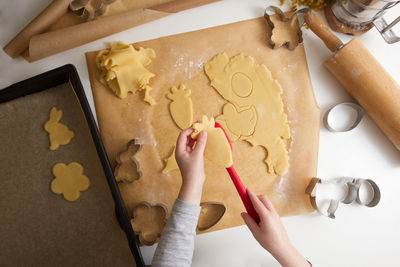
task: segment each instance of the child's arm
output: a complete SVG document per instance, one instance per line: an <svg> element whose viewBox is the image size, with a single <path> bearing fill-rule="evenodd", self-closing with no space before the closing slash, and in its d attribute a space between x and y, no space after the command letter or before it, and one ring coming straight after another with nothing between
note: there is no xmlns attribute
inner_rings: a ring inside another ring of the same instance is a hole
<svg viewBox="0 0 400 267"><path fill-rule="evenodd" d="M190 128L182 132L178 138L175 154L182 178L182 183L178 198L183 201L198 205L200 204L203 184L205 179L204 166L204 157L203 155L207 140L207 132L201 132L197 140L193 140L190 136L194 129ZM195 148L193 147L196 142Z"/></svg>
<svg viewBox="0 0 400 267"><path fill-rule="evenodd" d="M287 234L278 214L274 208L270 200L265 195L257 196L251 191L247 190L251 201L260 219L260 223L258 224L253 220L251 216L244 212L241 215L255 238L260 244L264 248L271 253L274 258L284 267L310 267L310 265L291 243L288 238Z"/></svg>
<svg viewBox="0 0 400 267"><path fill-rule="evenodd" d="M194 129L187 129L180 134L177 141L175 155L182 177L182 183L178 198L175 203L172 211L161 237L153 258L152 266L190 266L192 261L194 246L194 242L199 214L201 209L199 205L201 199L202 189L205 178L204 169L203 154L207 139L206 131L201 133L195 142L190 136Z"/></svg>

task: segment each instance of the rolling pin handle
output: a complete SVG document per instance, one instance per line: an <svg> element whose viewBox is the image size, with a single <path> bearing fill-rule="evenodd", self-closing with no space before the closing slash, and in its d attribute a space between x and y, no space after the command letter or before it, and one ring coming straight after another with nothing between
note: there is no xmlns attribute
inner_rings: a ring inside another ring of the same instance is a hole
<svg viewBox="0 0 400 267"><path fill-rule="evenodd" d="M342 42L339 38L330 31L328 27L317 15L310 11L304 17L305 22L306 22L309 27L325 44L332 52L336 52L337 51L343 47L343 43Z"/></svg>

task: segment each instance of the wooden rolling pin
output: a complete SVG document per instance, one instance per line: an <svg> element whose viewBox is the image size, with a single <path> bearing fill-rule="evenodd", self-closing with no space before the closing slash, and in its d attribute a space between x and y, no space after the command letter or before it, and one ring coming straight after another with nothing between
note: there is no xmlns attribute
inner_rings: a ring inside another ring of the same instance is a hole
<svg viewBox="0 0 400 267"><path fill-rule="evenodd" d="M323 63L349 93L353 96L390 140L399 151L400 149L400 87L390 75L359 40L355 38L345 45L341 41L338 37L333 34L319 17L312 12L308 12L304 18L310 28L326 45L335 54Z"/></svg>

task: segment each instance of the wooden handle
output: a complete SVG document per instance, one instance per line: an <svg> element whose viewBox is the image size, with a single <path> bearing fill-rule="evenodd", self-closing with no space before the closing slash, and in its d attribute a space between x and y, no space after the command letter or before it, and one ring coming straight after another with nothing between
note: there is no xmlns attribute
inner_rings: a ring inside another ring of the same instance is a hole
<svg viewBox="0 0 400 267"><path fill-rule="evenodd" d="M311 12L308 12L304 17L305 20L307 24L310 28L325 44L332 52L336 52L343 44L341 40L335 35L331 32L325 23L315 14Z"/></svg>

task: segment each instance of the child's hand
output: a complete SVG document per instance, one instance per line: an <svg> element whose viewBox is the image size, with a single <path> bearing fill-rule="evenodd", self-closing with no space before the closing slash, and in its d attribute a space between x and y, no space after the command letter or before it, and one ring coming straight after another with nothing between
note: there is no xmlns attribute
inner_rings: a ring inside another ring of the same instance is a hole
<svg viewBox="0 0 400 267"><path fill-rule="evenodd" d="M284 267L288 266L292 267L296 266L310 266L308 262L304 258L289 241L287 234L278 214L274 208L270 200L265 195L257 196L251 191L248 188L247 192L256 212L258 213L260 220L259 224L256 223L250 215L244 212L241 215L255 238L260 244L263 247L273 255L280 263Z"/></svg>
<svg viewBox="0 0 400 267"><path fill-rule="evenodd" d="M192 139L190 136L194 129L190 128L181 132L177 141L175 155L182 177L182 185L178 197L181 200L193 203L194 204L199 204L201 199L202 187L205 179L204 168L204 157L203 155L207 140L207 133L203 131L198 136L197 140Z"/></svg>

